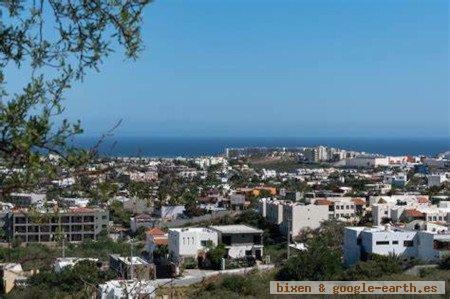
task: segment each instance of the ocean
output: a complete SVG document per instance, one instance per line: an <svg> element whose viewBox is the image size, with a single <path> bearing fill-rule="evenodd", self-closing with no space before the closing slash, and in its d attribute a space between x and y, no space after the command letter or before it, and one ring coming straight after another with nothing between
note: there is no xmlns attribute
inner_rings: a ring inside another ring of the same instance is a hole
<svg viewBox="0 0 450 299"><path fill-rule="evenodd" d="M349 150L362 151L387 155L423 155L432 156L450 150L450 138L339 138L335 137L273 138L266 138L222 137L218 138L208 137L137 137L113 136L105 140L98 149L102 155L111 156L162 157L192 157L224 154L226 148L239 147L310 147L320 145L329 146ZM100 138L83 136L74 141L76 145L86 148L92 147Z"/></svg>

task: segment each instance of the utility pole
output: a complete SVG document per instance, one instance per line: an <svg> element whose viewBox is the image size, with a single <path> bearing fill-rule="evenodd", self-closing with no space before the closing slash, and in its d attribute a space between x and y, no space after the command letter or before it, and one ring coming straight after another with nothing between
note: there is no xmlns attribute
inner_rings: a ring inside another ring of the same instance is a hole
<svg viewBox="0 0 450 299"><path fill-rule="evenodd" d="M130 279L133 280L134 273L133 256L133 241L134 240L130 239L130 264L131 262L130 269Z"/></svg>
<svg viewBox="0 0 450 299"><path fill-rule="evenodd" d="M65 236L63 236L62 241L62 258L65 258Z"/></svg>
<svg viewBox="0 0 450 299"><path fill-rule="evenodd" d="M290 255L290 235L291 225L292 217L289 217L287 220L287 259L289 259Z"/></svg>

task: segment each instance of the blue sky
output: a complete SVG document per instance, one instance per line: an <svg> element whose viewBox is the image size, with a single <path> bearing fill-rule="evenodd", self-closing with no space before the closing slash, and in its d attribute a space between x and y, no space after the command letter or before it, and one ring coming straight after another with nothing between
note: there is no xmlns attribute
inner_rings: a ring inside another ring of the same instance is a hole
<svg viewBox="0 0 450 299"><path fill-rule="evenodd" d="M447 1L281 1L231 0L163 1L153 2L145 11L143 37L146 49L136 62L125 61L121 55L112 55L104 64L101 73L90 73L82 84L77 84L68 96L66 116L72 119L81 119L88 135L95 135L105 131L119 119L123 119L123 124L117 131L118 135L172 136L258 136L268 137L339 136L346 137L449 136L449 9Z"/></svg>

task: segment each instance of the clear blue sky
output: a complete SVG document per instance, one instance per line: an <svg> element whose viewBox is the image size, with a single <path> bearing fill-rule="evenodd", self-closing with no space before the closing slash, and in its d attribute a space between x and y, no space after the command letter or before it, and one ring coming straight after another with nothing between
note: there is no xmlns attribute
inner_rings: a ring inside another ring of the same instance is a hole
<svg viewBox="0 0 450 299"><path fill-rule="evenodd" d="M67 116L73 119L81 119L88 134L94 135L106 130L118 119L124 119L117 135L180 136L340 136L344 137L353 136L449 136L450 103L449 92L449 1L365 1L361 0L347 1L271 1L229 0L177 1L157 0L145 10L143 39L146 48L137 62L124 61L122 56L114 55L107 60L100 74L92 73L71 92L67 104Z"/></svg>

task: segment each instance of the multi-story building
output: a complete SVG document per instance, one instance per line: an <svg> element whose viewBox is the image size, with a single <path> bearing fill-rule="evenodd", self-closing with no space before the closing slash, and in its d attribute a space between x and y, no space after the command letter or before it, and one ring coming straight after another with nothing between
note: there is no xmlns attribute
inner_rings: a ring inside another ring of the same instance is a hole
<svg viewBox="0 0 450 299"><path fill-rule="evenodd" d="M360 155L362 156L357 156L347 160L346 162L346 166L348 167L363 168L367 168L381 166L388 166L389 164L389 159L385 157L374 156L366 155Z"/></svg>
<svg viewBox="0 0 450 299"><path fill-rule="evenodd" d="M450 254L450 235L446 233L440 233L427 231L407 230L387 226L385 227L346 227L344 234L344 264L350 266L356 263L360 260L368 260L373 254L384 255L397 255L404 259L419 259L425 261L436 261Z"/></svg>
<svg viewBox="0 0 450 299"><path fill-rule="evenodd" d="M284 234L288 234L288 228L292 236L297 236L302 229L309 228L314 229L319 228L322 222L329 219L329 210L328 206L322 205L306 205L298 203L285 203L283 206L283 220L280 225L280 229Z"/></svg>
<svg viewBox="0 0 450 299"><path fill-rule="evenodd" d="M439 173L437 174L432 174L427 176L428 186L431 187L435 186L439 186L448 181L449 181L450 177L450 173Z"/></svg>
<svg viewBox="0 0 450 299"><path fill-rule="evenodd" d="M280 201L275 200L273 201L268 201L266 205L266 217L269 222L278 225L282 223L283 219L283 206Z"/></svg>
<svg viewBox="0 0 450 299"><path fill-rule="evenodd" d="M79 242L88 239L96 239L103 229L107 229L109 221L109 214L107 210L96 208L68 208L70 209L55 211L22 209L11 212L9 216L9 224L11 227L11 238L17 238L24 243L31 243L38 242L42 243L58 241L63 238L69 242Z"/></svg>
<svg viewBox="0 0 450 299"><path fill-rule="evenodd" d="M262 237L263 231L246 225L226 225L222 226L211 226L211 229L217 232L218 236L218 244L224 244L227 250L227 255L231 258L242 258L251 256L257 259L261 259L263 254L263 248Z"/></svg>
<svg viewBox="0 0 450 299"><path fill-rule="evenodd" d="M357 219L359 217L356 215L363 213L365 204L366 204L365 199L361 198L343 197L329 197L325 198L315 198L311 200L311 203L318 205L323 205L328 206L329 210L329 218L344 221L352 221Z"/></svg>
<svg viewBox="0 0 450 299"><path fill-rule="evenodd" d="M217 232L211 229L199 227L192 227L188 228L175 228L169 229L168 237L168 241L169 253L173 260L177 261L181 258L188 257L197 257L201 253L206 250L209 245L217 246L218 242L218 237Z"/></svg>

